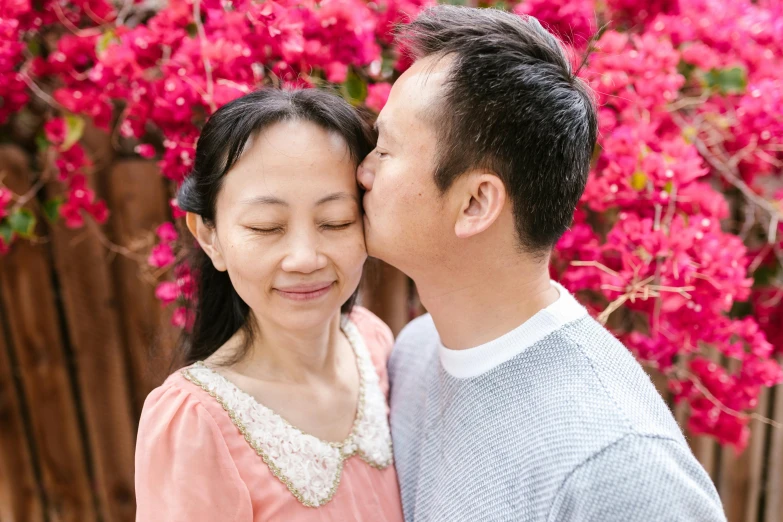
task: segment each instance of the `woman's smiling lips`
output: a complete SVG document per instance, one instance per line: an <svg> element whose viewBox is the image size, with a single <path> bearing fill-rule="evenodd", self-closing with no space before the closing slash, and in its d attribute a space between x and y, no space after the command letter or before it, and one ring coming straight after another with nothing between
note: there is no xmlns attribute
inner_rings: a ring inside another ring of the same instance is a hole
<svg viewBox="0 0 783 522"><path fill-rule="evenodd" d="M334 282L322 282L309 284L274 288L279 295L288 299L296 301L307 301L316 299L325 295L330 291L334 284Z"/></svg>

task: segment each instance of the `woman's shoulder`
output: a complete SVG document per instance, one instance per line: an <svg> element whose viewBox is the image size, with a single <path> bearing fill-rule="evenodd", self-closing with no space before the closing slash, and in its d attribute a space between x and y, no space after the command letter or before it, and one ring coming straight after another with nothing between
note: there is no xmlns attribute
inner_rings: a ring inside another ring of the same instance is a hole
<svg viewBox="0 0 783 522"><path fill-rule="evenodd" d="M360 306L354 306L349 318L359 332L363 340L379 378L381 390L388 399L388 380L387 365L394 343L394 337L392 331L383 321L370 311Z"/></svg>
<svg viewBox="0 0 783 522"><path fill-rule="evenodd" d="M165 382L150 392L145 401L138 429L135 459L137 520L187 520L195 522L218 520L247 520L252 517L250 496L227 444L226 432L198 388L184 378L180 370L168 377Z"/></svg>
<svg viewBox="0 0 783 522"><path fill-rule="evenodd" d="M214 414L209 395L186 378L184 373L191 367L189 366L176 371L168 376L162 384L152 390L147 396L144 403L139 424L139 437L159 437L176 430L197 430L206 435L220 436L219 422Z"/></svg>
<svg viewBox="0 0 783 522"><path fill-rule="evenodd" d="M350 320L354 323L362 336L369 351L375 357L376 354L384 358L384 364L391 352L394 342L394 336L390 328L377 316L366 308L359 306L355 306L349 316Z"/></svg>

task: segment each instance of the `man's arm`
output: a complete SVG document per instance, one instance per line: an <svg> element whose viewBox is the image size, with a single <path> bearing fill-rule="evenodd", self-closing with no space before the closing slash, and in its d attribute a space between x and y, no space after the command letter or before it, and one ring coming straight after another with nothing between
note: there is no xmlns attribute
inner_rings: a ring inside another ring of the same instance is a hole
<svg viewBox="0 0 783 522"><path fill-rule="evenodd" d="M548 521L655 522L722 522L726 520L718 494L709 477L687 447L673 439L635 434L629 434L589 458L573 471L561 486L550 510Z"/></svg>

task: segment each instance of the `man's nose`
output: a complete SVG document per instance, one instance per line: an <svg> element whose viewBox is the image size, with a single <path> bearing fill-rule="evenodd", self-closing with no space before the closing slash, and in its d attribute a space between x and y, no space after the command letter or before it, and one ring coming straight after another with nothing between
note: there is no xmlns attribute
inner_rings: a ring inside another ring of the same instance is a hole
<svg viewBox="0 0 783 522"><path fill-rule="evenodd" d="M357 168L357 180L359 184L364 190L369 191L372 189L373 182L375 177L374 173L368 164L367 159Z"/></svg>

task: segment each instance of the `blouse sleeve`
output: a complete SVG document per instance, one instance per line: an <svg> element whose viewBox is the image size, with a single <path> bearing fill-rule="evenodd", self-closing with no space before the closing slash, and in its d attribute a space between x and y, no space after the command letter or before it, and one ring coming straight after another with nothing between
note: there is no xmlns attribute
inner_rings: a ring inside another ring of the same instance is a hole
<svg viewBox="0 0 783 522"><path fill-rule="evenodd" d="M215 420L198 400L176 384L167 383L151 392L144 404L138 432L135 459L135 482L137 506L136 522L166 521L171 522L205 522L222 521L251 522L253 517L249 492L238 471Z"/></svg>

